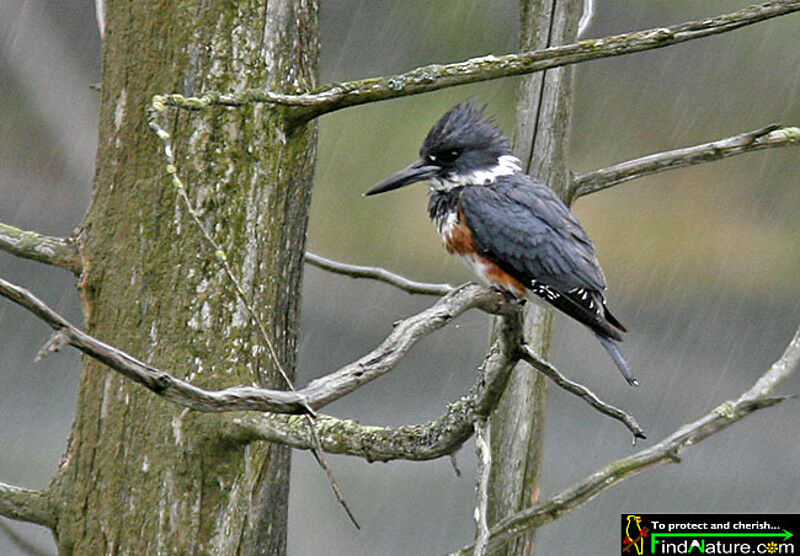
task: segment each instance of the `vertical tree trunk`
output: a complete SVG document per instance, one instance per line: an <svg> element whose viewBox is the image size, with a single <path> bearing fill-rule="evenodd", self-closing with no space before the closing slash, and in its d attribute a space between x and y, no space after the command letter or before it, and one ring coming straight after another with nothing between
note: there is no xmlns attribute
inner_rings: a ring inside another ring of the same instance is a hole
<svg viewBox="0 0 800 556"><path fill-rule="evenodd" d="M546 387L544 377L525 364L520 364L513 373L500 404L491 419L492 456L493 460L489 488L489 525L493 524L506 516L533 504L538 500L540 467L544 438L543 433ZM566 193L569 175L565 162L572 98L572 66L549 70L521 78L517 94L516 121L514 144L526 171L545 182L563 197ZM520 50L525 51L574 42L582 9L581 2L561 0L521 0L521 17ZM525 340L543 356L549 357L554 311L529 303L526 309ZM534 533L522 537L504 549L507 555L533 554Z"/></svg>
<svg viewBox="0 0 800 556"><path fill-rule="evenodd" d="M175 91L187 95L265 86L278 91L314 87L317 57L317 8L315 0L140 2L107 1L101 112L94 198L79 234L84 270L79 285L87 328L92 334L200 386L218 388L247 382L285 388L266 347L217 262L167 178L159 143L149 131L144 113L152 94ZM184 411L85 358L76 419L54 486L62 503L55 534L61 553L198 554L285 553L289 462L289 449L272 445L242 447L230 441L214 416ZM287 130L281 111L264 105L199 113L176 112L171 130L180 174L206 226L221 245L267 329L284 370L294 369L302 263L316 136L313 126Z"/></svg>

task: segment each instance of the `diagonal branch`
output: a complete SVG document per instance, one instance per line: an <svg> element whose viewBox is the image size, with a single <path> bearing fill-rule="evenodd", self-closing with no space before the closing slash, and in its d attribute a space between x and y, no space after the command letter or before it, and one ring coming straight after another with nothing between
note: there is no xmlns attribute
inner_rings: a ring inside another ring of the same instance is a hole
<svg viewBox="0 0 800 556"><path fill-rule="evenodd" d="M18 257L29 259L66 269L77 275L81 273L82 265L77 247L71 240L58 237L48 236L29 231L22 230L6 224L0 223L0 249Z"/></svg>
<svg viewBox="0 0 800 556"><path fill-rule="evenodd" d="M693 146L653 154L576 176L570 188L570 201L578 198L640 177L678 168L690 166L769 148L780 147L800 144L800 127L782 127L776 123L763 128L746 132L733 136Z"/></svg>
<svg viewBox="0 0 800 556"><path fill-rule="evenodd" d="M622 410L601 400L590 390L586 387L565 377L551 364L543 359L528 346L523 344L520 351L520 357L538 371L544 374L556 383L559 387L582 398L598 411L620 421L628 427L634 437L634 445L636 438L646 439L646 435L634 418Z"/></svg>
<svg viewBox="0 0 800 556"><path fill-rule="evenodd" d="M34 491L10 485L0 482L0 516L16 520L34 523L53 529L56 523L55 512L46 491Z"/></svg>
<svg viewBox="0 0 800 556"><path fill-rule="evenodd" d="M492 314L513 314L518 308L506 302L502 295L492 290L473 284L461 286L424 311L400 321L382 344L360 359L310 383L307 387L296 391L275 390L251 386L238 386L216 391L202 389L142 362L128 354L93 337L74 326L25 289L0 279L0 294L29 310L54 329L61 339L90 356L104 363L116 371L176 404L204 412L249 411L268 411L280 413L302 413L319 408L338 399L392 369L407 351L420 339L443 326L462 313L472 308L479 308Z"/></svg>
<svg viewBox="0 0 800 556"><path fill-rule="evenodd" d="M680 462L679 453L762 408L770 407L786 399L786 396L771 396L776 387L795 372L800 364L800 327L779 359L757 381L753 386L736 400L725 402L709 413L689 424L684 426L654 446L612 463L578 483L558 493L545 502L524 510L497 523L492 529L489 542L490 551L496 550L525 532L546 524L583 505L603 491L626 478L648 469L672 462ZM456 554L471 554L471 547L466 547Z"/></svg>
<svg viewBox="0 0 800 556"><path fill-rule="evenodd" d="M706 19L591 40L529 52L499 56L492 55L444 65L428 65L397 75L330 84L311 92L294 95L283 94L261 89L252 89L237 93L208 92L201 97L185 97L181 95L157 95L153 100L152 110L161 111L165 104L191 110L202 110L212 105L239 106L256 102L270 103L291 108L289 117L296 121L306 121L333 111L357 105L433 91L449 87L535 72L585 61L649 50L729 31L800 10L800 0L782 0L753 5L731 13Z"/></svg>
<svg viewBox="0 0 800 556"><path fill-rule="evenodd" d="M356 279L363 278L380 281L394 286L411 294L418 294L442 296L452 292L455 288L448 284L438 284L419 282L409 279L379 267L375 267L356 265L335 261L310 252L305 252L305 259L308 264L329 272L349 276Z"/></svg>
<svg viewBox="0 0 800 556"><path fill-rule="evenodd" d="M388 461L398 459L418 461L434 459L454 453L473 433L472 423L477 419L487 419L498 402L511 372L517 363L517 348L522 337L522 325L519 315L503 318L497 338L490 348L469 392L464 396L449 405L443 415L427 423L394 428L363 425L353 421L318 414L315 427L325 452L362 457L368 461ZM261 415L247 414L231 417L231 437L246 442L265 440L290 446L297 449L312 449L314 440L306 422L296 415L265 414Z"/></svg>
<svg viewBox="0 0 800 556"><path fill-rule="evenodd" d="M58 345L69 344L175 404L203 412L253 411L296 414L318 409L342 397L391 370L416 342L471 308L478 308L489 313L504 315L506 324L520 318L518 305L507 303L502 294L475 284L467 284L455 289L426 310L398 322L382 344L360 359L314 381L297 391L274 390L252 386L235 386L221 390L205 390L140 361L132 356L91 336L74 326L25 289L0 279L0 294L29 310L56 331ZM562 387L588 400L596 409L625 423L637 437L643 435L632 416L601 401L585 387L567 380L550 365L522 348L522 341L517 324L505 325L500 339L490 351L485 362L487 379L481 376L469 397L450 406L447 412L431 430L445 427L449 436L459 445L470 435L475 416L486 417L503 390L496 385L505 383L506 366L514 365L522 356ZM372 428L364 434L345 439L342 430L355 431L353 422L325 418L315 427L316 435L307 428L303 429L291 418L275 415L258 420L241 421L238 425L250 430L254 438L272 440L300 448L314 448L315 436L322 440L322 449L336 453L366 453L363 448L356 448L364 437L383 439L384 446L395 446L420 433L419 428L411 427L397 431ZM439 455L419 455L403 456L395 449L389 449L389 458L428 459ZM440 456L443 443L439 442L436 449ZM375 459L383 459L382 455L366 456ZM377 446L375 454L380 454L381 448Z"/></svg>

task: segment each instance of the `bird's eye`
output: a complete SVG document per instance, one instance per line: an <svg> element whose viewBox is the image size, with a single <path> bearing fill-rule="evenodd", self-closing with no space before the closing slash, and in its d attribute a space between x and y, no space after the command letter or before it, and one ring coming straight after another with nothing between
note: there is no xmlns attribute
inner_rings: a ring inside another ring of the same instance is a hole
<svg viewBox="0 0 800 556"><path fill-rule="evenodd" d="M443 151L439 152L437 155L438 160L443 163L452 163L460 157L463 152L463 148L453 148Z"/></svg>

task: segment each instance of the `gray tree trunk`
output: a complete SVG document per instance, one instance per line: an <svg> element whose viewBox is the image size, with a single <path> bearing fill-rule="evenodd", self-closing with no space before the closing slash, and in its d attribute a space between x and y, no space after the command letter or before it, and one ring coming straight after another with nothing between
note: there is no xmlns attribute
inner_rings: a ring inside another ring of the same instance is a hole
<svg viewBox="0 0 800 556"><path fill-rule="evenodd" d="M544 440L543 431L546 396L546 385L543 375L520 363L513 373L500 404L491 418L492 466L489 488L488 522L492 525L504 517L536 503L539 497L540 467ZM517 95L514 147L528 173L539 178L564 197L567 190L569 174L565 163L572 97L572 65L521 77ZM520 52L575 42L582 9L582 2L554 2L550 0L521 0L521 17ZM526 309L525 340L538 352L549 359L553 325L553 311L529 303ZM506 547L503 553L507 555L533 554L535 533L531 532Z"/></svg>
<svg viewBox="0 0 800 556"><path fill-rule="evenodd" d="M273 90L314 89L317 63L317 4L312 0L144 2L107 0L101 111L94 197L79 234L84 271L78 283L88 332L200 386L216 388L245 383L285 387L268 352L210 248L201 237L167 177L159 143L148 128L144 110L154 93L174 92L192 95L207 90L227 91L266 86ZM280 554L285 552L290 449L267 443L245 447L231 441L215 416L184 411L84 357L77 417L53 487L60 508L54 536L62 554L155 553ZM198 113L175 112L172 133L179 172L206 226L222 247L266 327L285 370L294 371L303 254L316 139L314 126L287 129L281 111L263 105Z"/></svg>

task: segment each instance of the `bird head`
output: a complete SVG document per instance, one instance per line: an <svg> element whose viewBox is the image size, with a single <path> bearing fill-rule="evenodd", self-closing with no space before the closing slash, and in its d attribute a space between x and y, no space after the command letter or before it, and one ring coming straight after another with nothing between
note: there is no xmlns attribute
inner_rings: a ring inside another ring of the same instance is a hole
<svg viewBox="0 0 800 556"><path fill-rule="evenodd" d="M491 118L484 117L485 106L477 107L470 100L454 106L441 117L428 133L420 150L420 159L378 183L364 195L372 195L396 189L419 182L429 180L434 191L446 191L460 186L489 184L499 176L512 174L521 170L519 160L512 154L509 141L496 126Z"/></svg>

